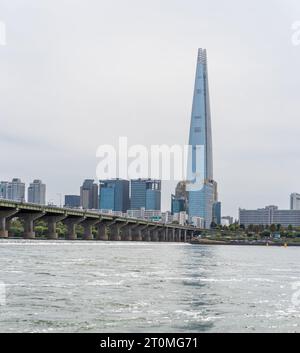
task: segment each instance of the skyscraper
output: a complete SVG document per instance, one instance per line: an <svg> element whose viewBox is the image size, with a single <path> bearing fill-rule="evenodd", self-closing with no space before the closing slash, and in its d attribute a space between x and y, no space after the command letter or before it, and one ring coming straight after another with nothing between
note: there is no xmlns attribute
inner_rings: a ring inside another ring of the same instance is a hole
<svg viewBox="0 0 300 353"><path fill-rule="evenodd" d="M103 210L109 210L123 212L127 212L130 206L129 197L129 181L121 179L112 179L110 180L106 180L100 181L99 202L99 208Z"/></svg>
<svg viewBox="0 0 300 353"><path fill-rule="evenodd" d="M209 228L213 218L213 204L216 200L215 192L216 188L213 179L212 135L211 128L211 121L207 64L207 57L205 49L199 49L198 52L193 101L190 127L189 140L189 144L190 148L188 158L188 168L187 172L188 186L188 208L189 220L191 221L193 217L200 217L204 219L205 224L205 228Z"/></svg>
<svg viewBox="0 0 300 353"><path fill-rule="evenodd" d="M80 189L80 204L83 209L98 209L98 185L94 183L94 179L88 179L84 180L83 184Z"/></svg>
<svg viewBox="0 0 300 353"><path fill-rule="evenodd" d="M221 223L221 202L214 202L213 205L213 222L218 225L222 224Z"/></svg>
<svg viewBox="0 0 300 353"><path fill-rule="evenodd" d="M143 179L136 179L131 181L131 195L130 210L139 210L144 207L146 210L161 210L161 180Z"/></svg>
<svg viewBox="0 0 300 353"><path fill-rule="evenodd" d="M175 191L175 195L171 195L171 214L174 215L174 214L182 212L187 211L188 197L187 190L187 182L185 181L179 181L177 185Z"/></svg>
<svg viewBox="0 0 300 353"><path fill-rule="evenodd" d="M21 180L17 178L13 178L11 182L3 181L1 181L0 186L0 198L7 199L15 201L24 202L25 200L25 183L21 182Z"/></svg>
<svg viewBox="0 0 300 353"><path fill-rule="evenodd" d="M31 203L39 204L44 205L46 204L46 185L41 182L43 181L39 180L34 180L30 185L28 188L28 202Z"/></svg>

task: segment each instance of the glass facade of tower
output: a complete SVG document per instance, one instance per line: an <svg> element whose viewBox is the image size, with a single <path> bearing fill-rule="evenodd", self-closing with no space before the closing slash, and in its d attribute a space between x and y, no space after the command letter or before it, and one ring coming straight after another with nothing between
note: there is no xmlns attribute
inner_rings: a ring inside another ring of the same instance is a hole
<svg viewBox="0 0 300 353"><path fill-rule="evenodd" d="M190 148L188 158L188 170L187 174L188 184L188 212L190 221L194 217L200 217L204 219L206 228L210 227L212 221L213 203L215 198L214 194L213 173L212 142L211 121L209 95L208 78L206 49L199 49L198 53L195 82L193 100L190 129L189 138L189 144Z"/></svg>
<svg viewBox="0 0 300 353"><path fill-rule="evenodd" d="M161 210L161 180L143 179L135 179L131 181L131 205L130 210L139 210L144 207L146 210Z"/></svg>
<svg viewBox="0 0 300 353"><path fill-rule="evenodd" d="M129 181L121 179L114 179L110 180L105 180L100 182L99 203L99 208L103 210L109 210L122 212L126 212L129 208Z"/></svg>

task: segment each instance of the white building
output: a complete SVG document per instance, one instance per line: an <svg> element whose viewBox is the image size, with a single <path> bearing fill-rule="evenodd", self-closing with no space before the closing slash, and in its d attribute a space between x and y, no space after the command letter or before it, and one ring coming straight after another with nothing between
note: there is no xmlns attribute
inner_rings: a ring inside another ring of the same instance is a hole
<svg viewBox="0 0 300 353"><path fill-rule="evenodd" d="M197 228L203 228L201 229L205 228L205 219L201 217L193 216L191 219L192 225L196 227Z"/></svg>
<svg viewBox="0 0 300 353"><path fill-rule="evenodd" d="M300 227L300 210L279 210L277 206L267 206L264 208L255 210L251 210L239 209L239 223L247 227L252 224L253 225L264 225L279 224L284 227L291 225L295 227Z"/></svg>
<svg viewBox="0 0 300 353"><path fill-rule="evenodd" d="M300 194L296 193L292 193L290 196L290 210L300 210Z"/></svg>
<svg viewBox="0 0 300 353"><path fill-rule="evenodd" d="M174 213L173 217L173 221L177 221L180 225L186 225L187 219L188 221L188 216L186 212L184 211L182 211L178 213Z"/></svg>

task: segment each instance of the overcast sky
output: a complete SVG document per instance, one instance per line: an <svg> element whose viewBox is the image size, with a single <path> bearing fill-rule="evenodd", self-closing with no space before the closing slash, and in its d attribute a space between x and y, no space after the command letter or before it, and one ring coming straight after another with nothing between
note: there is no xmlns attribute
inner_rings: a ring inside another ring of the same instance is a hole
<svg viewBox="0 0 300 353"><path fill-rule="evenodd" d="M243 0L150 0L0 0L0 20L6 25L6 46L0 46L0 153L1 157L0 180L6 180L20 176L27 184L35 177L47 182L47 199L59 203L58 193L79 193L79 187L84 178L94 178L97 161L95 155L97 146L103 144L116 144L119 136L128 136L129 144L186 144L188 140L197 48L207 48L212 117L214 165L214 176L219 186L219 197L223 205L223 214L237 216L238 207L257 208L273 203L283 208L289 208L289 193L300 191L300 132L300 47L292 44L292 24L300 20L300 0ZM170 195L176 182L163 183L163 209L170 209Z"/></svg>

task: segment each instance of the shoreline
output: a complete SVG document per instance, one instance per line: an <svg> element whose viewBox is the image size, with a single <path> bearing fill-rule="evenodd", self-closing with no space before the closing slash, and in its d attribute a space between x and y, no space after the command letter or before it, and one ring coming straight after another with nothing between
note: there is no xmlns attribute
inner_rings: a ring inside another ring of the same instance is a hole
<svg viewBox="0 0 300 353"><path fill-rule="evenodd" d="M242 241L224 241L220 240L200 239L194 239L196 240L191 240L190 244L197 245L222 245L235 246L233 245L240 246L277 246L279 247L300 246L300 242L287 242L283 241L279 242L267 241L254 241L250 242Z"/></svg>

